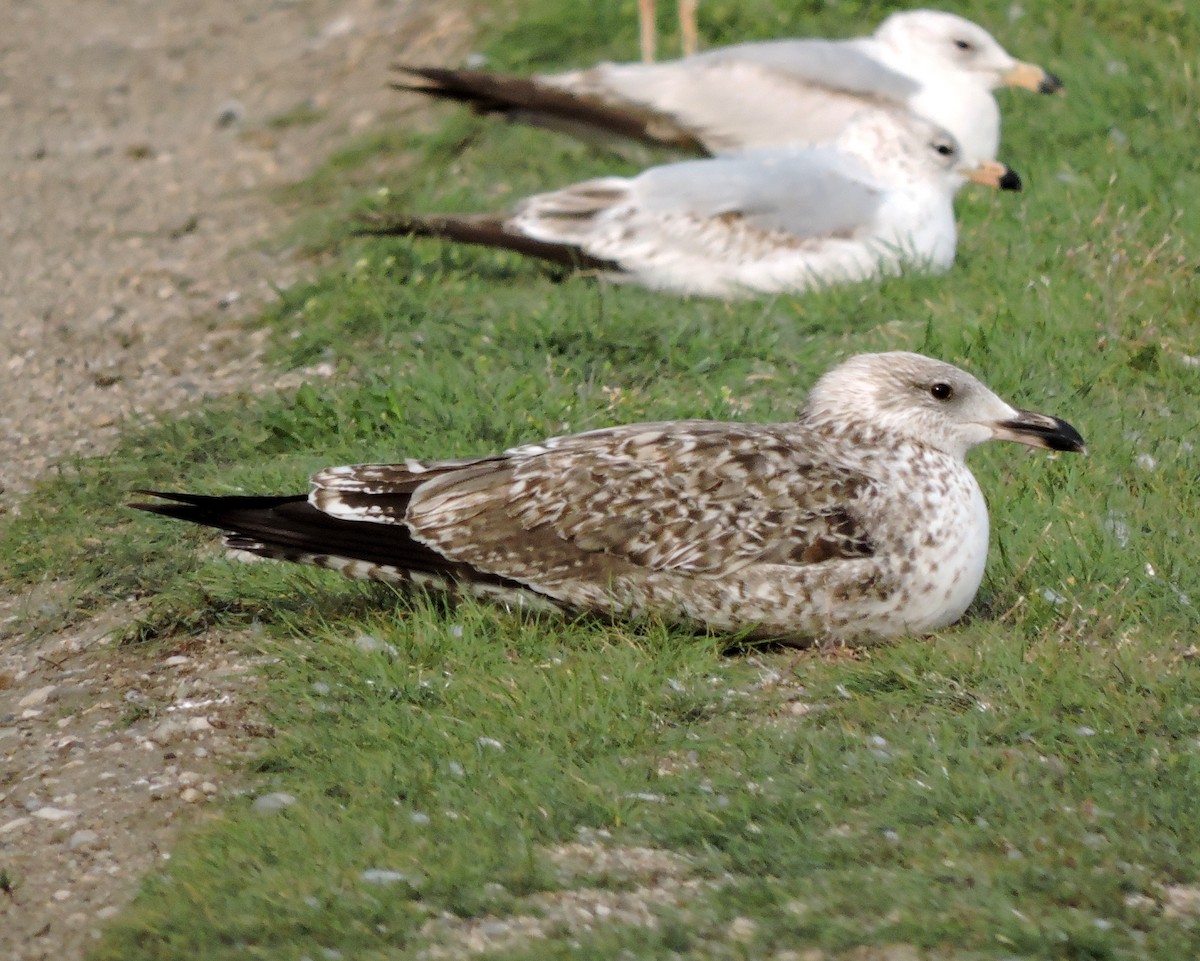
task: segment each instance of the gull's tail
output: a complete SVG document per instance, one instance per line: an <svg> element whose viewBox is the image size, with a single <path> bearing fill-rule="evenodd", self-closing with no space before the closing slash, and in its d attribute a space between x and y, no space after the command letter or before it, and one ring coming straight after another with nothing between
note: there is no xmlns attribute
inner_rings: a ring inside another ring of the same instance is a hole
<svg viewBox="0 0 1200 961"><path fill-rule="evenodd" d="M454 590L459 583L469 582L499 587L517 584L449 559L413 539L405 525L337 519L312 506L306 495L264 496L214 496L141 490L134 493L160 498L163 502L129 504L135 509L222 530L228 547L273 559L333 569L349 577ZM391 494L386 499L407 501L409 494ZM404 504L390 504L402 514Z"/></svg>
<svg viewBox="0 0 1200 961"><path fill-rule="evenodd" d="M589 255L576 245L539 240L511 231L503 218L488 214L440 215L419 215L392 217L371 214L361 216L355 234L370 236L399 236L438 237L469 244L508 250L570 268L617 272L623 271L619 264Z"/></svg>
<svg viewBox="0 0 1200 961"><path fill-rule="evenodd" d="M585 139L595 139L597 132L656 146L663 146L701 154L709 153L695 134L668 116L652 110L628 105L617 106L594 96L569 92L531 78L497 73L395 64L393 68L401 78L392 83L393 88L420 93L465 104L480 114L499 114L511 120L561 131Z"/></svg>

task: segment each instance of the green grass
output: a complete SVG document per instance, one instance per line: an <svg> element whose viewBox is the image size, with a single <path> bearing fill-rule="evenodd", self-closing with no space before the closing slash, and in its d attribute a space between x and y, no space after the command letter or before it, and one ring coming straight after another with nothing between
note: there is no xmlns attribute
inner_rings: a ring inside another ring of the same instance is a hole
<svg viewBox="0 0 1200 961"><path fill-rule="evenodd" d="M352 144L289 194L305 244L329 262L317 283L287 292L269 317L279 368L331 362L338 374L283 396L230 398L168 423L132 427L113 457L68 466L0 527L0 584L58 600L29 606L28 624L50 630L130 594L147 602L129 642L175 644L201 631L259 623L281 660L269 685L269 719L281 733L244 775L250 794L224 802L218 819L192 832L96 949L96 959L182 958L417 957L437 939L429 919L544 914L548 938L506 947L503 957L767 957L780 948L856 958L855 947L911 944L937 958L1121 958L1194 957L1199 939L1191 920L1137 905L1175 885L1200 885L1200 710L1196 666L1200 492L1197 257L1200 173L1194 161L1200 28L1181 3L1033 5L1013 24L998 0L957 7L992 28L1010 49L1063 75L1069 94L1057 100L1005 92L1005 157L1027 179L1022 196L963 192L959 259L951 274L729 305L598 286L509 256L421 241L354 240L332 215L381 204L418 210L502 208L525 193L637 165L554 136L474 119L451 109L433 133L398 132ZM901 641L854 658L724 650L721 642L647 624L517 618L483 606L401 596L315 571L227 562L208 535L122 510L128 490L142 485L216 492L301 490L312 469L335 462L480 453L556 433L654 417L787 419L819 372L853 351L910 348L968 366L1010 401L1070 419L1089 440L1089 456L1049 458L998 444L971 457L993 510L993 547L983 589L965 621L928 639ZM554 916L543 893L590 887L615 894L652 883L646 878L560 876L548 853L587 830L687 857L693 883L653 930L623 922L575 931ZM484 39L493 66L527 70L632 53L634 6L526 1ZM700 23L708 42L810 32L849 34L884 14L877 6L704 0ZM251 796L286 790L298 803L273 817L253 813ZM398 870L412 880L384 887L363 883L366 869ZM366 633L396 652L362 654L352 641Z"/></svg>

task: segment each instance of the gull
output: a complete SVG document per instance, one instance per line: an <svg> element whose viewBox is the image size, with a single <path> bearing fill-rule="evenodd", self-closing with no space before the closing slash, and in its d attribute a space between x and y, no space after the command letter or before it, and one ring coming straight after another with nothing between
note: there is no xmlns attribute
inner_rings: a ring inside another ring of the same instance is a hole
<svg viewBox="0 0 1200 961"><path fill-rule="evenodd" d="M966 168L954 138L929 122L910 115L868 112L850 124L833 145L767 149L734 156L692 160L650 168L634 178L602 177L522 200L510 215L440 215L369 219L361 234L436 236L463 242L510 249L562 264L594 269L610 279L676 293L731 298L758 293L793 292L898 273L908 267L935 272L947 270L954 260L957 235L952 200L966 179L1006 189L1020 189L1020 177L994 160Z"/></svg>
<svg viewBox="0 0 1200 961"><path fill-rule="evenodd" d="M906 352L855 355L820 378L795 422L754 424L688 420L612 427L516 447L492 457L330 467L313 475L311 493L288 496L217 496L139 491L163 500L132 507L223 530L227 546L253 555L334 569L348 576L468 594L519 607L588 611L616 617L648 616L701 629L802 644L822 637L850 639L926 633L952 623L966 611L982 579L989 541L988 508L964 455L985 440L1003 439L1055 451L1084 451L1081 434L1061 419L1010 406L968 373L947 363Z"/></svg>
<svg viewBox="0 0 1200 961"><path fill-rule="evenodd" d="M1039 66L1014 59L984 28L962 17L934 10L915 10L889 15L871 36L842 40L798 39L742 43L663 63L603 63L585 70L528 77L490 72L396 65L401 77L394 86L472 105L475 110L575 132L610 134L712 155L794 143L819 143L834 139L853 115L862 110L903 109L928 118L954 135L971 161L995 159L1000 143L1000 112L992 91L1005 84L1052 94L1062 88L1062 81Z"/></svg>

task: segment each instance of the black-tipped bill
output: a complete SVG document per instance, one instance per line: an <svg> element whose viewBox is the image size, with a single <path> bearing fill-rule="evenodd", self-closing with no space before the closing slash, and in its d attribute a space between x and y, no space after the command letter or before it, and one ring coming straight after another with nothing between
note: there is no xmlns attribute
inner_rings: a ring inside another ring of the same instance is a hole
<svg viewBox="0 0 1200 961"><path fill-rule="evenodd" d="M1042 94L1054 94L1063 90L1064 84L1061 79L1052 73L1046 72L1038 84L1037 91Z"/></svg>
<svg viewBox="0 0 1200 961"><path fill-rule="evenodd" d="M996 423L997 436L1031 446L1057 451L1085 453L1086 449L1085 441L1079 432L1069 423L1061 419L1027 410L1019 410L1016 418Z"/></svg>
<svg viewBox="0 0 1200 961"><path fill-rule="evenodd" d="M1000 190L1021 191L1023 186L1022 181L1018 173L1010 167L1006 167L1005 171L998 181L998 186Z"/></svg>
<svg viewBox="0 0 1200 961"><path fill-rule="evenodd" d="M972 168L960 171L962 176L969 181L996 189L1020 191L1022 186L1020 176L1007 165L995 160L988 160Z"/></svg>

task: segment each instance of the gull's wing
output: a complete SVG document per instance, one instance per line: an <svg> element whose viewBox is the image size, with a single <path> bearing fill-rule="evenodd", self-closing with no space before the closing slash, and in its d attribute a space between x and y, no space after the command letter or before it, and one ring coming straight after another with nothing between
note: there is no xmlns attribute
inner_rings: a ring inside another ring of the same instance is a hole
<svg viewBox="0 0 1200 961"><path fill-rule="evenodd" d="M668 121L671 128L688 131L712 153L733 152L791 143L821 143L835 138L852 115L865 109L898 110L921 89L916 81L876 60L870 53L869 41L786 40L735 45L664 64L602 64L585 71L540 78L543 83L629 111L655 111Z"/></svg>
<svg viewBox="0 0 1200 961"><path fill-rule="evenodd" d="M855 505L875 482L863 473L830 463L826 452L813 445L807 449L785 428L692 421L628 426L550 440L481 461L406 465L333 468L314 476L313 505L336 519L405 525L415 539L452 562L554 594L555 585L581 580L604 588L606 579L663 571L715 578L753 563L804 565L872 555L873 535Z"/></svg>
<svg viewBox="0 0 1200 961"><path fill-rule="evenodd" d="M508 222L509 228L540 241L572 244L591 256L630 267L633 259L669 251L678 255L714 256L729 246L731 233L790 234L774 243L791 243L831 236L850 236L871 223L881 205L885 191L866 172L858 160L827 147L808 150L773 150L738 156L684 162L653 168L632 179L602 178L525 199Z"/></svg>

